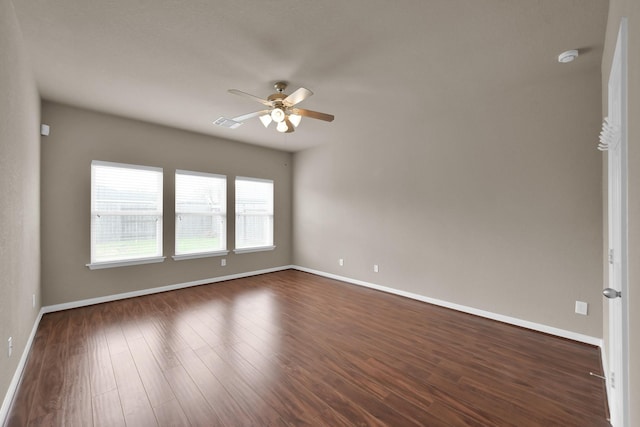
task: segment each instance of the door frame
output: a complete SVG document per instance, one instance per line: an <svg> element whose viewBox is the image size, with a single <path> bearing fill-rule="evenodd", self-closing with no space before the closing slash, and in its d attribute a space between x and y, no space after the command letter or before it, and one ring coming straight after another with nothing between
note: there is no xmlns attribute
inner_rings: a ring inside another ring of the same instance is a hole
<svg viewBox="0 0 640 427"><path fill-rule="evenodd" d="M608 83L608 114L610 123L617 127L618 135L617 141L608 152L607 158L608 248L613 251L613 256L609 261L609 286L621 292L621 298L608 299L608 332L607 353L608 359L606 379L612 427L629 427L629 400L628 289L628 215L627 122L627 19L622 17L621 21Z"/></svg>

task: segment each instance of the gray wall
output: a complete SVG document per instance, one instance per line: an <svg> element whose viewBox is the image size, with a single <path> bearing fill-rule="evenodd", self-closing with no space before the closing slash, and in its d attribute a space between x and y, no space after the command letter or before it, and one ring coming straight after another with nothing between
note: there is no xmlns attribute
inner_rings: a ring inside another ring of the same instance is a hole
<svg viewBox="0 0 640 427"><path fill-rule="evenodd" d="M518 87L505 86L503 91L486 94L483 100L422 116L404 111L381 130L372 116L371 130L363 126L361 138L326 142L321 146L297 153L294 158L294 264L595 337L602 337L601 155L596 149L601 110L600 70L596 67L580 74L566 73ZM589 316L574 314L575 300L589 302ZM379 264L380 273L373 273L373 264ZM344 257L345 265L339 268L338 259Z"/></svg>
<svg viewBox="0 0 640 427"><path fill-rule="evenodd" d="M40 141L39 130L40 102L24 47L22 37L12 4L9 0L0 0L0 225L0 396L4 397L35 321L40 305L40 197ZM7 341L10 336L13 340L14 345L12 358L7 358ZM36 307L32 308L32 295L36 295Z"/></svg>
<svg viewBox="0 0 640 427"><path fill-rule="evenodd" d="M258 270L291 264L291 154L283 152L219 139L170 128L98 113L53 103L45 102L42 108L42 120L51 126L51 135L42 141L42 274L43 306L62 303ZM235 176L247 176L274 180L275 196L275 251L226 255L227 266L220 267L220 257L175 261L169 257L174 254L174 174L176 169L181 169L227 175L228 186L229 238L227 248L233 248L234 204L233 184ZM90 166L92 160L108 161L152 166L164 168L164 255L168 257L163 263L114 268L90 271L85 265L90 262Z"/></svg>
<svg viewBox="0 0 640 427"><path fill-rule="evenodd" d="M631 360L640 359L640 312L633 309L640 290L640 188L632 183L640 181L640 127L632 119L640 115L640 4L632 0L612 0L601 77L597 70L496 93L483 104L435 114L412 122L421 138L391 126L386 134L372 134L364 127L361 139L336 141L296 154L293 175L291 155L51 103L43 105L43 121L52 125L52 135L45 139L42 154L42 203L40 199L40 105L11 1L0 0L0 194L4 195L0 211L0 344L12 335L15 354L0 365L0 392L5 393L40 307L40 251L42 246L42 303L47 305L290 264L304 266L598 337L602 336L603 320L600 292L603 274L600 154L593 149L600 122L600 79L606 83L620 15L630 18L629 169ZM89 260L89 164L95 159L165 167L165 256L173 254L172 197L173 171L177 168L275 179L276 185L276 251L227 256L228 267L219 267L219 258L193 260L91 271L84 266ZM632 426L640 419L640 368L631 364ZM572 313L575 299L590 302L589 317ZM380 264L380 273L372 273L372 264ZM31 295L36 294L36 309L31 308ZM345 258L345 267L338 267L337 258Z"/></svg>
<svg viewBox="0 0 640 427"><path fill-rule="evenodd" d="M640 3L636 0L611 0L602 68L603 103L604 107L603 116L606 116L607 84L621 17L628 17L628 115L629 119L628 136L628 216L629 238L628 242L629 254L629 290L628 294L629 318L630 403L630 426L640 425L640 366L637 361L640 360L640 284L640 184L640 124L638 120L640 116ZM609 331L606 321L608 314L605 310L604 332ZM602 235L607 236L607 225L605 221ZM608 353L608 343L605 338L605 349ZM606 192L603 200L606 207ZM605 169L604 177L605 183L607 177Z"/></svg>

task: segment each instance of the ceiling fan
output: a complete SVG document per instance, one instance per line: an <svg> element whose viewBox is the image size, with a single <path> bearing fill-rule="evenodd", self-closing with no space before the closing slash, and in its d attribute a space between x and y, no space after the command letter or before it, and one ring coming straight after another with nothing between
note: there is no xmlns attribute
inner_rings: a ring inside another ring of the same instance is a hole
<svg viewBox="0 0 640 427"><path fill-rule="evenodd" d="M293 132L300 122L303 116L330 122L334 120L334 116L329 114L314 111L305 109L297 108L296 105L312 95L314 93L303 87L299 88L289 95L283 93L287 86L286 82L278 82L274 84L276 92L265 99L234 89L227 90L231 93L248 98L258 102L269 108L228 119L223 117L218 118L213 124L234 129L242 125L244 121L257 116L266 128L273 122L277 124L276 129L280 132L285 133L289 133Z"/></svg>

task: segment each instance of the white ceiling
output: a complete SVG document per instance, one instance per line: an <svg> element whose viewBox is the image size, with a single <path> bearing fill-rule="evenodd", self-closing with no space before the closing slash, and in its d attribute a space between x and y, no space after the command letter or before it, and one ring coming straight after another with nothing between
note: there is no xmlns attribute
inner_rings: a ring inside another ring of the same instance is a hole
<svg viewBox="0 0 640 427"><path fill-rule="evenodd" d="M239 141L295 152L328 141L393 134L390 129L403 128L403 137L419 136L435 113L454 112L461 104L480 106L492 93L600 67L608 5L605 0L158 0L13 0L31 56L38 86L43 98L55 101ZM272 127L266 130L255 117L234 131L211 124L219 116L232 117L261 109L261 105L226 92L230 87L264 97L274 92L272 84L280 79L290 82L288 94L302 85L316 93L299 106L336 115L332 123L305 118L294 134L280 134ZM567 49L580 49L581 55L574 63L560 65L556 55Z"/></svg>

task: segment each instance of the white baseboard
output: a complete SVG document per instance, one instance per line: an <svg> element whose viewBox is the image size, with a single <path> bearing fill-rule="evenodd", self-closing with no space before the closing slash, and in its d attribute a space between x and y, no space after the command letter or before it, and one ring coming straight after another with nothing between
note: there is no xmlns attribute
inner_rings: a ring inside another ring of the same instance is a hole
<svg viewBox="0 0 640 427"><path fill-rule="evenodd" d="M602 348L602 339L533 322L486 311L425 296L379 285L355 279L294 265L292 268L301 271L306 272L333 279L393 294L459 311L533 330L568 339L596 346Z"/></svg>
<svg viewBox="0 0 640 427"><path fill-rule="evenodd" d="M285 270L293 268L291 265L276 267L272 268L211 278L177 284L158 287L123 293L81 300L65 303L47 306L43 307L44 313L48 313L70 309L135 297L159 293L212 283L220 282L274 272Z"/></svg>
<svg viewBox="0 0 640 427"><path fill-rule="evenodd" d="M40 321L44 313L42 309L39 312L27 341L24 349L6 393L1 407L0 408L0 425L4 425L7 417L16 391L21 379L22 374L24 370Z"/></svg>

